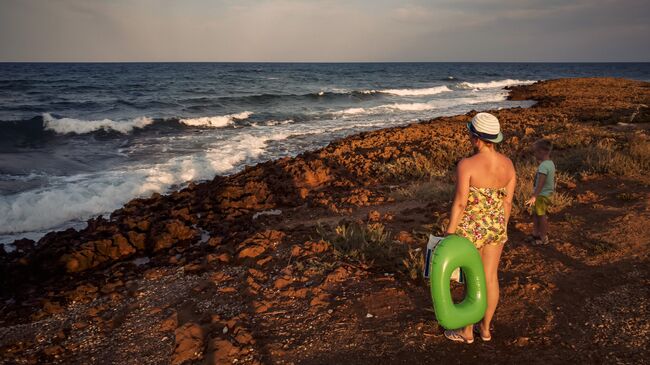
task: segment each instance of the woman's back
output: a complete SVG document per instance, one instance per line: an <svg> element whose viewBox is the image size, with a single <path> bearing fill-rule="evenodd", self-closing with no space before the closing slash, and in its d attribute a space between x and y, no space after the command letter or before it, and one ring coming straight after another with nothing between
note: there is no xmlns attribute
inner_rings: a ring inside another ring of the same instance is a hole
<svg viewBox="0 0 650 365"><path fill-rule="evenodd" d="M488 188L495 189L504 188L511 181L515 174L514 166L509 158L500 153L494 151L487 153L478 153L471 157L467 158L464 162L466 168L470 175L470 186L481 188Z"/></svg>

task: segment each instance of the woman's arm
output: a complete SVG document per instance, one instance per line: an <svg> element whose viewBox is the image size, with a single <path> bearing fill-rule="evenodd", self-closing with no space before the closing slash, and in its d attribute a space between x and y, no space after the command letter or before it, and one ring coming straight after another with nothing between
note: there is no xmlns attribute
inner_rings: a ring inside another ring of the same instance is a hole
<svg viewBox="0 0 650 365"><path fill-rule="evenodd" d="M457 167L456 175L457 174L454 199L451 210L449 224L446 231L447 234L454 234L457 228L460 219L465 209L469 193L470 181L470 175L466 160L461 160Z"/></svg>
<svg viewBox="0 0 650 365"><path fill-rule="evenodd" d="M505 212L505 226L507 227L509 220L511 212L513 199L516 186L516 173L513 166L513 173L512 177L508 183L506 187L506 196L503 203Z"/></svg>

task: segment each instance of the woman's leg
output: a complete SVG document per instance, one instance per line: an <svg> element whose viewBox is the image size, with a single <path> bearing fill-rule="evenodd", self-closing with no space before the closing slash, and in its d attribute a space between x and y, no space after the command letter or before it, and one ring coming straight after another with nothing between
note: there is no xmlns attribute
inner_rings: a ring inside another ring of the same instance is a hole
<svg viewBox="0 0 650 365"><path fill-rule="evenodd" d="M486 277L487 291L487 307L485 315L483 319L480 323L481 333L482 337L490 337L490 325L498 303L499 298L498 267L504 244L497 245L486 245L481 248L480 252Z"/></svg>

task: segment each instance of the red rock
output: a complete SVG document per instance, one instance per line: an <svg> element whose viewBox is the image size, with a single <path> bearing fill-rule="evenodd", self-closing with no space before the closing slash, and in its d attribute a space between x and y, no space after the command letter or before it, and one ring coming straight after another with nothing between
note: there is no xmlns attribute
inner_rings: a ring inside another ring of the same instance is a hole
<svg viewBox="0 0 650 365"><path fill-rule="evenodd" d="M322 293L324 294L320 294L315 297L310 301L310 305L313 307L324 306L328 305L329 303L330 296L328 294Z"/></svg>
<svg viewBox="0 0 650 365"><path fill-rule="evenodd" d="M235 339L239 344L246 345L250 344L254 342L253 337L250 333L246 332L239 332L235 337Z"/></svg>
<svg viewBox="0 0 650 365"><path fill-rule="evenodd" d="M122 281L122 280L117 279L119 280L112 282L108 283L103 286L102 287L100 291L105 294L111 293L117 290L115 289L124 285Z"/></svg>
<svg viewBox="0 0 650 365"><path fill-rule="evenodd" d="M97 297L97 293L98 289L97 287L91 284L84 284L79 286L69 295L69 299L75 302L87 302L91 301Z"/></svg>
<svg viewBox="0 0 650 365"><path fill-rule="evenodd" d="M213 247L220 246L223 242L223 238L219 236L215 236L210 238L207 243L208 245Z"/></svg>
<svg viewBox="0 0 650 365"><path fill-rule="evenodd" d="M249 274L258 280L262 281L267 279L267 275L262 271L252 268L251 267L248 271Z"/></svg>
<svg viewBox="0 0 650 365"><path fill-rule="evenodd" d="M52 302L48 300L45 300L43 304L43 311L48 314L59 314L64 312L64 310L60 304L56 302Z"/></svg>
<svg viewBox="0 0 650 365"><path fill-rule="evenodd" d="M177 365L181 364L189 360L199 359L202 355L204 344L204 331L202 327L195 323L189 322L180 327L175 330L176 346L172 358L172 364Z"/></svg>
<svg viewBox="0 0 650 365"><path fill-rule="evenodd" d="M266 312L270 308L270 304L266 302L262 301L253 301L253 303L252 304L255 311L255 313L262 313Z"/></svg>
<svg viewBox="0 0 650 365"><path fill-rule="evenodd" d="M173 313L172 315L163 320L160 326L160 331L164 332L173 330L178 327L177 313Z"/></svg>
<svg viewBox="0 0 650 365"><path fill-rule="evenodd" d="M61 355L64 351L64 350L61 346L57 345L53 345L55 346L50 346L45 348L43 351L45 355L52 357L57 357Z"/></svg>
<svg viewBox="0 0 650 365"><path fill-rule="evenodd" d="M241 259L249 258L253 258L257 257L263 253L266 249L262 246L254 245L256 246L253 246L247 247L241 250L238 254L238 258Z"/></svg>
<svg viewBox="0 0 650 365"><path fill-rule="evenodd" d="M76 330L80 330L86 328L88 325L88 323L82 322L76 322L72 324L72 328Z"/></svg>
<svg viewBox="0 0 650 365"><path fill-rule="evenodd" d="M329 250L331 246L330 244L324 241L319 241L317 242L310 242L309 246L309 250L314 253L318 254L323 253Z"/></svg>
<svg viewBox="0 0 650 365"><path fill-rule="evenodd" d="M135 231L129 231L127 234L129 240L133 246L140 250L144 250L146 247L146 235L143 233L139 233Z"/></svg>
<svg viewBox="0 0 650 365"><path fill-rule="evenodd" d="M263 266L272 260L272 257L270 256L268 256L264 258L257 261L256 264L259 266Z"/></svg>
<svg viewBox="0 0 650 365"><path fill-rule="evenodd" d="M293 283L293 280L290 278L285 278L281 277L274 282L274 288L278 289L282 289L289 285Z"/></svg>
<svg viewBox="0 0 650 365"><path fill-rule="evenodd" d="M404 231L400 231L396 237L395 239L400 242L404 244L413 244L415 243L415 239L412 235L411 233Z"/></svg>
<svg viewBox="0 0 650 365"><path fill-rule="evenodd" d="M293 245L291 250L290 255L293 257L299 257L303 255L304 255L305 251L304 249L297 245Z"/></svg>
<svg viewBox="0 0 650 365"><path fill-rule="evenodd" d="M229 275L222 272L217 272L213 274L212 273L211 279L215 284L219 284L227 281L231 279L231 278Z"/></svg>
<svg viewBox="0 0 650 365"><path fill-rule="evenodd" d="M294 289L290 288L286 290L281 292L280 294L285 297L300 298L306 298L306 297L308 293L308 289L306 288Z"/></svg>
<svg viewBox="0 0 650 365"><path fill-rule="evenodd" d="M231 259L230 255L227 253L223 253L219 254L208 254L206 257L207 262L210 263L217 261L215 262L229 263Z"/></svg>
<svg viewBox="0 0 650 365"><path fill-rule="evenodd" d="M324 281L327 283L339 282L344 280L348 278L349 276L349 272L343 267L339 267L336 269L327 276Z"/></svg>
<svg viewBox="0 0 650 365"><path fill-rule="evenodd" d="M155 280L159 279L165 275L164 271L158 268L153 268L148 270L144 273L144 277L149 280Z"/></svg>
<svg viewBox="0 0 650 365"><path fill-rule="evenodd" d="M375 210L368 212L368 221L373 222L379 222L381 218L381 213Z"/></svg>
<svg viewBox="0 0 650 365"><path fill-rule="evenodd" d="M205 363L212 365L212 364L216 365L231 364L233 358L239 354L240 349L227 340L215 339L211 341L209 348L211 352L207 358Z"/></svg>

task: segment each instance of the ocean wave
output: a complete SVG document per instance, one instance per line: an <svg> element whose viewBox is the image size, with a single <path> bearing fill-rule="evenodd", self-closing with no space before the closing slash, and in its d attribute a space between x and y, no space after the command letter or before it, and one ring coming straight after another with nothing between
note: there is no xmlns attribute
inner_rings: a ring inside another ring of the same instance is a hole
<svg viewBox="0 0 650 365"><path fill-rule="evenodd" d="M113 131L125 134L129 133L136 128L141 129L153 123L153 119L146 117L141 117L125 121L114 121L110 119L96 120L85 120L70 118L56 118L47 112L42 115L43 121L43 129L53 131L59 134L67 134L71 133L80 134L85 134L101 130L108 131Z"/></svg>
<svg viewBox="0 0 650 365"><path fill-rule="evenodd" d="M477 83L463 82L458 84L459 87L465 89L479 89L502 88L508 86L520 85L524 85L531 84L537 82L534 80L523 80L507 79L502 80L493 80L495 81Z"/></svg>
<svg viewBox="0 0 650 365"><path fill-rule="evenodd" d="M436 109L442 109L454 107L462 105L500 102L506 100L506 93L497 93L495 94L481 95L448 99L437 99L422 103L400 103L386 104L368 108L356 107L333 112L332 114L338 116L346 116L365 115L386 113L395 112L415 112L426 111Z"/></svg>
<svg viewBox="0 0 650 365"><path fill-rule="evenodd" d="M216 174L224 174L236 172L244 163L251 164L257 162L266 151L269 142L282 140L300 132L283 131L265 135L242 134L213 146L198 154L172 158L166 162L147 166L132 166L128 168L91 174L80 174L68 177L52 177L51 184L45 187L5 196L0 196L0 235L19 238L22 232L48 231L53 229L66 228L95 216L109 213L120 207L133 198L150 196L154 192L162 193L191 181L209 180Z"/></svg>
<svg viewBox="0 0 650 365"><path fill-rule="evenodd" d="M350 108L339 111L334 112L331 114L338 115L351 115L372 114L383 113L393 111L422 111L436 108L430 103L394 103L392 104L388 104L367 108L363 108L359 107L355 108Z"/></svg>
<svg viewBox="0 0 650 365"><path fill-rule="evenodd" d="M235 114L231 114L220 116L205 117L193 118L189 118L179 119L180 123L190 126L199 127L208 127L215 128L224 127L233 124L237 120L244 120L249 118L253 113L248 111Z"/></svg>
<svg viewBox="0 0 650 365"><path fill-rule="evenodd" d="M392 89L380 90L379 92L387 94L395 95L400 96L421 96L434 95L446 92L450 92L453 91L446 86L435 86L437 87L414 89Z"/></svg>

